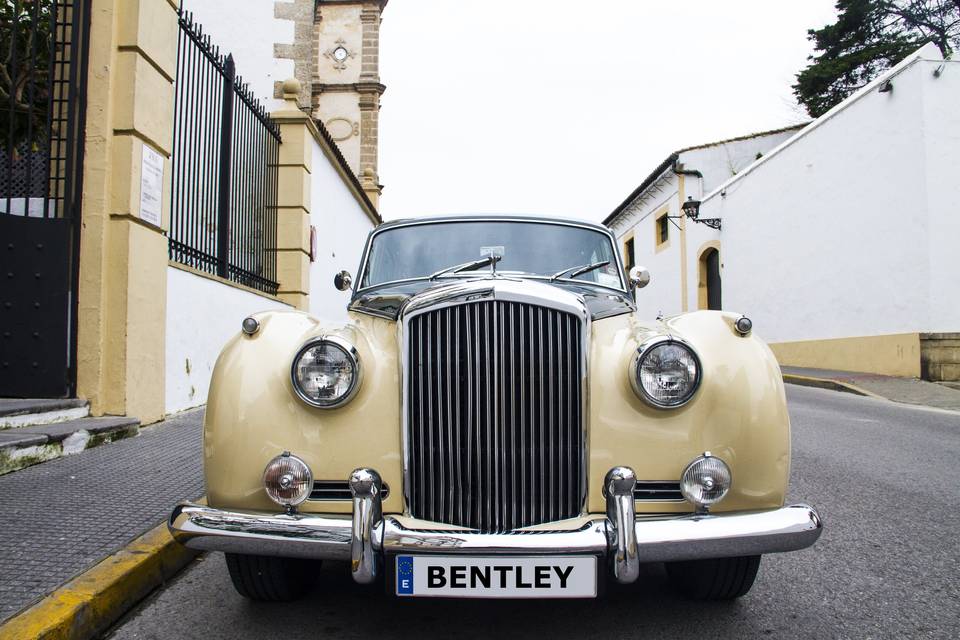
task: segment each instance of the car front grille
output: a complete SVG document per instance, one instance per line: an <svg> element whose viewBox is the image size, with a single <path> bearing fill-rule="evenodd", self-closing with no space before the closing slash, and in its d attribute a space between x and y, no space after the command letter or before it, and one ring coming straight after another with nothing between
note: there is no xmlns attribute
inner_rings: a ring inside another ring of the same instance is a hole
<svg viewBox="0 0 960 640"><path fill-rule="evenodd" d="M412 317L407 325L406 450L408 507L412 516L489 532L499 532L580 515L584 497L584 473L582 416L582 320L569 313L526 303L486 299L432 310Z"/></svg>

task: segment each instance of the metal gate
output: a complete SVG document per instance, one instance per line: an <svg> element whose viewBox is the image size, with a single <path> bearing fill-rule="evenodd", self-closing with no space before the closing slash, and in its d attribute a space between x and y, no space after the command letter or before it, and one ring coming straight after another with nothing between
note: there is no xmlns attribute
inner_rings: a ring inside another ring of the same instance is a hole
<svg viewBox="0 0 960 640"><path fill-rule="evenodd" d="M86 62L89 43L89 0L0 0L0 212L0 396L25 397L64 397L76 394L76 302L85 109Z"/></svg>

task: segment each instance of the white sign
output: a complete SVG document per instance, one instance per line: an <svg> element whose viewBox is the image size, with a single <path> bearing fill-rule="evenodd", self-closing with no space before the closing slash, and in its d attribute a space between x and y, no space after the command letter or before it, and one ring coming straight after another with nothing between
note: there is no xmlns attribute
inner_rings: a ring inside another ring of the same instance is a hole
<svg viewBox="0 0 960 640"><path fill-rule="evenodd" d="M162 155L144 143L142 149L140 202L140 214L141 219L155 226L161 226L161 220L163 185L164 159Z"/></svg>
<svg viewBox="0 0 960 640"><path fill-rule="evenodd" d="M396 558L397 596L410 596L481 598L591 598L596 596L597 571L596 558L591 556L534 557L524 556L459 556L401 555Z"/></svg>

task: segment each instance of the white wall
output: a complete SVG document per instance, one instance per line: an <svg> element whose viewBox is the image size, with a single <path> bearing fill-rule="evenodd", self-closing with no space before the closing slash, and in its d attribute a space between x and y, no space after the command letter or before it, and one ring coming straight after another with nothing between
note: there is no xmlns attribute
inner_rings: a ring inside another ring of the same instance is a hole
<svg viewBox="0 0 960 640"><path fill-rule="evenodd" d="M658 250L655 240L655 215L668 205L670 216L681 216L680 179L672 170L668 169L661 179L650 186L631 206L629 211L621 215L611 224L623 250L623 240L633 233L635 246L635 263L647 268L651 274L651 283L640 292L639 301L641 313L651 317L661 312L665 315L674 315L683 312L682 238L679 219L672 220L669 229L669 245ZM684 198L691 196L699 200L711 189L732 177L755 161L758 153L766 153L794 135L797 131L791 130L713 144L680 152L678 161L686 171L699 171L702 176L684 175ZM687 311L698 309L699 251L707 243L720 238L721 232L685 219L687 278ZM721 263L725 255L721 244Z"/></svg>
<svg viewBox="0 0 960 640"><path fill-rule="evenodd" d="M826 116L778 150L705 198L700 216L723 218L722 245L724 307L750 314L760 335L772 342L960 329L960 260L955 245L960 234L956 212L960 196L960 117L956 114L960 98L960 64L951 63L939 79L931 73L938 63L920 62L904 67L893 79L894 91L878 94L875 85Z"/></svg>
<svg viewBox="0 0 960 640"><path fill-rule="evenodd" d="M317 229L317 256L310 269L310 312L323 320L340 323L347 319L346 308L350 298L350 291L340 292L333 285L334 275L344 268L356 277L364 243L374 225L335 168L318 145L314 142L311 181L311 225Z"/></svg>
<svg viewBox="0 0 960 640"><path fill-rule="evenodd" d="M206 403L212 369L223 345L240 330L241 321L253 312L290 307L280 302L173 267L168 267L167 278L165 385L166 413L173 413Z"/></svg>
<svg viewBox="0 0 960 640"><path fill-rule="evenodd" d="M274 0L181 0L181 8L194 14L195 21L203 25L204 33L209 33L214 44L218 45L224 57L229 53L233 55L237 71L250 86L251 90L269 112L281 107L284 101L274 98L274 82L281 82L294 76L294 62L290 59L274 59L274 43L294 44L294 21L274 18Z"/></svg>

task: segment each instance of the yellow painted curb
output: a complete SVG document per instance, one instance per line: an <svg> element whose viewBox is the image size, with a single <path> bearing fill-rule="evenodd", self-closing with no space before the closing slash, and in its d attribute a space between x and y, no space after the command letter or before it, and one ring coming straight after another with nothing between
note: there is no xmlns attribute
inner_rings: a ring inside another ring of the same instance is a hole
<svg viewBox="0 0 960 640"><path fill-rule="evenodd" d="M851 393L857 395L874 398L886 399L879 395L852 384L832 379L811 377L793 374L781 373L785 383L832 390Z"/></svg>
<svg viewBox="0 0 960 640"><path fill-rule="evenodd" d="M168 581L198 554L174 542L164 523L136 539L124 548L59 588L35 605L0 626L0 640L87 640L102 632L153 590Z"/></svg>

